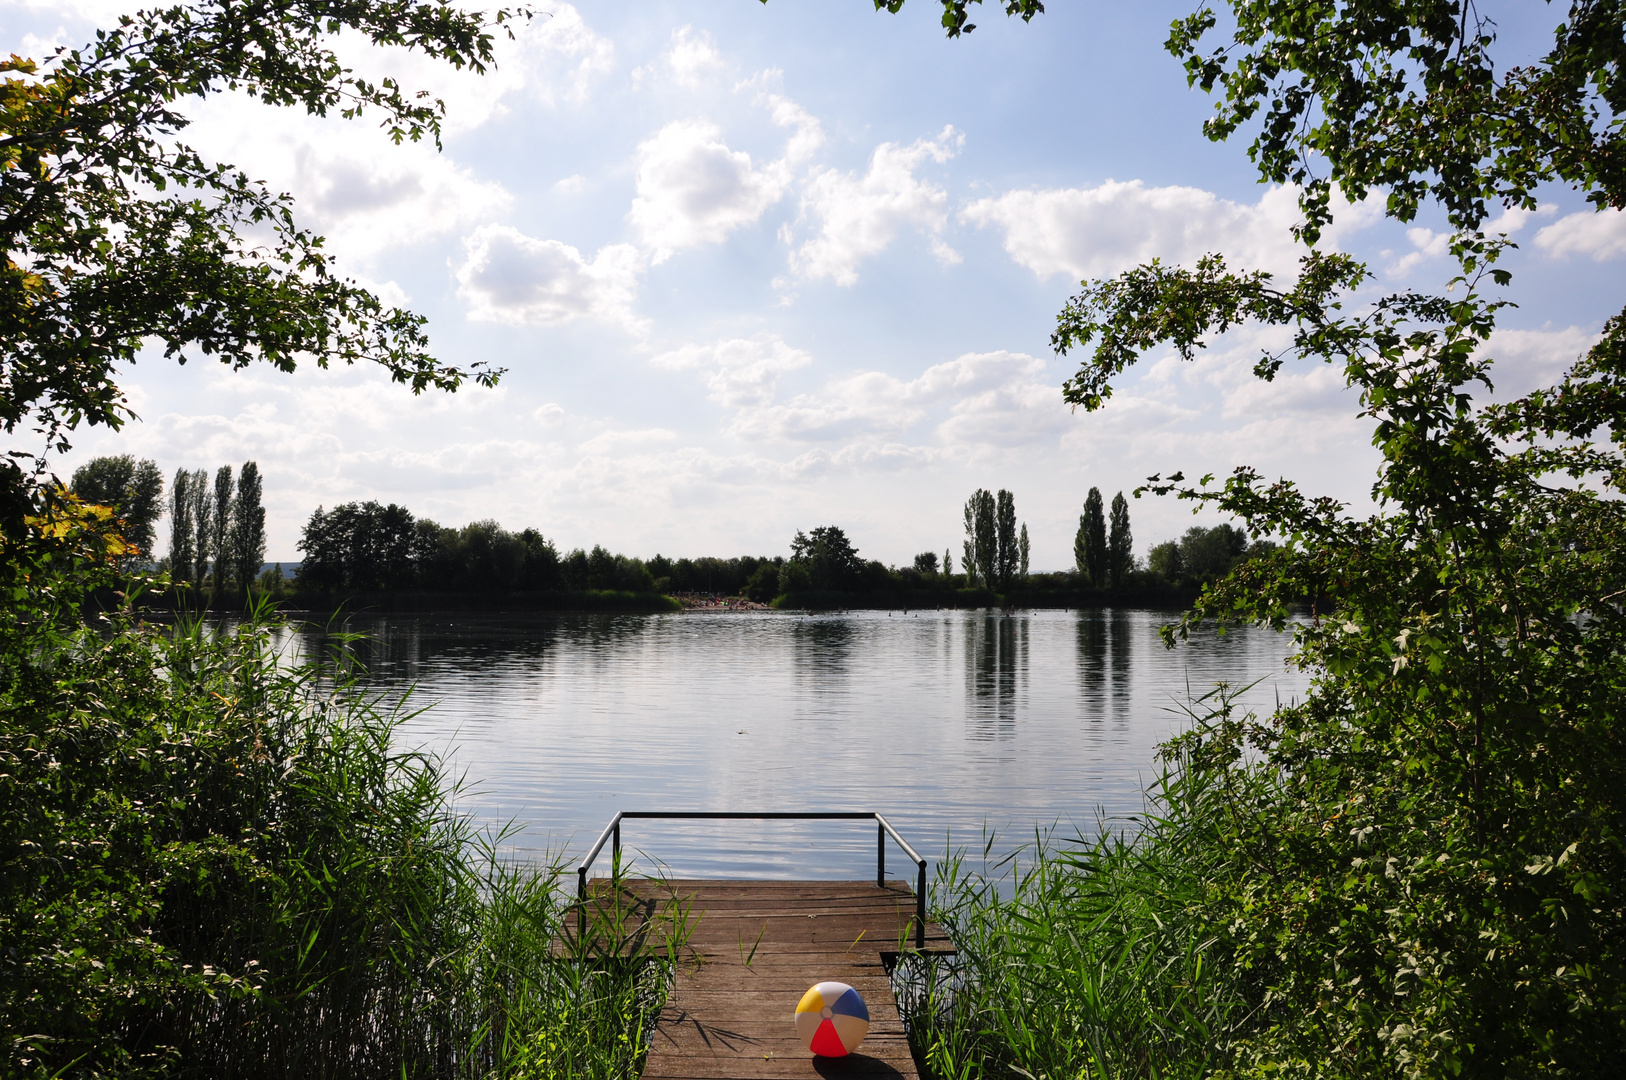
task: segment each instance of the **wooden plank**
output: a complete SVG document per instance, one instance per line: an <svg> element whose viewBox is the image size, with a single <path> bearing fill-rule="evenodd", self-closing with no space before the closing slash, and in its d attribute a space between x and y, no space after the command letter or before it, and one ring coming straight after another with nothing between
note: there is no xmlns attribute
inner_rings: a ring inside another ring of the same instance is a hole
<svg viewBox="0 0 1626 1080"><path fill-rule="evenodd" d="M594 933L617 927L616 940L634 941L677 960L673 986L653 1033L643 1080L832 1080L837 1076L859 1080L919 1080L881 955L914 950L915 897L907 882L837 881L654 880L624 879L614 884L599 879L589 883ZM814 1058L797 1038L794 1008L811 984L830 979L848 982L863 995L871 1013L871 1030L859 1052L840 1059ZM950 953L954 947L942 928L928 921L925 952ZM683 945L672 954L664 935L674 919L684 920Z"/></svg>

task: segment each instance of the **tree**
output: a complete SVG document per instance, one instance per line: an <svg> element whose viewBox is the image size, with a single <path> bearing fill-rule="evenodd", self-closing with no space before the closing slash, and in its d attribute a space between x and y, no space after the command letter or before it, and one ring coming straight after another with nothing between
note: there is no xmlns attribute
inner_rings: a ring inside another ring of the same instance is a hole
<svg viewBox="0 0 1626 1080"><path fill-rule="evenodd" d="M1205 583L1215 581L1227 574L1243 556L1247 548L1246 534L1238 528L1224 523L1210 528L1195 526L1187 530L1179 543L1180 563L1186 575L1195 581Z"/></svg>
<svg viewBox="0 0 1626 1080"><path fill-rule="evenodd" d="M265 512L261 502L262 486L257 463L252 460L244 463L238 475L236 495L231 504L230 546L232 571L236 581L240 598L246 601L252 584L258 577L265 553Z"/></svg>
<svg viewBox="0 0 1626 1080"><path fill-rule="evenodd" d="M995 577L999 591L1007 590L1019 564L1020 556L1017 544L1017 523L1014 508L1014 497L1010 491L1002 489L997 493L995 517L997 552L995 562Z"/></svg>
<svg viewBox="0 0 1626 1080"><path fill-rule="evenodd" d="M1026 524L1022 523L1018 545L1019 576L1025 581L1029 574L1030 544Z"/></svg>
<svg viewBox="0 0 1626 1080"><path fill-rule="evenodd" d="M744 597L759 603L767 603L778 595L781 567L770 561L764 561L755 570L748 579L743 591Z"/></svg>
<svg viewBox="0 0 1626 1080"><path fill-rule="evenodd" d="M952 576L954 572L954 565L951 550L946 548L944 553L943 562L943 572L945 576Z"/></svg>
<svg viewBox="0 0 1626 1080"><path fill-rule="evenodd" d="M124 524L125 536L147 559L153 556L155 543L153 525L162 514L163 480L155 462L143 459L138 462L131 454L95 458L75 470L70 486L73 493L89 503L111 507Z"/></svg>
<svg viewBox="0 0 1626 1080"><path fill-rule="evenodd" d="M289 372L305 357L319 364L375 362L414 390L455 388L468 377L489 385L500 374L477 364L466 370L440 364L429 354L420 317L389 307L355 282L337 277L319 238L295 225L290 201L224 163L211 162L174 137L189 124L181 106L231 87L268 103L354 117L373 109L394 140L439 138L442 104L390 81L367 82L341 63L332 46L343 30L482 72L492 57L492 29L505 29L513 13L470 14L447 5L279 0L247 5L216 0L135 12L83 49L57 49L42 62L15 57L0 63L0 71L17 73L3 87L4 137L0 142L0 371L0 431L31 422L57 452L68 447L68 432L82 423L119 428L132 414L115 378L150 343L179 360L211 355L237 369L259 360Z"/></svg>
<svg viewBox="0 0 1626 1080"><path fill-rule="evenodd" d="M177 469L171 488L171 510L169 556L170 575L173 582L179 584L190 582L195 559L195 541L193 520L193 500L191 490L191 473L184 469Z"/></svg>
<svg viewBox="0 0 1626 1080"><path fill-rule="evenodd" d="M192 499L192 520L195 531L193 550L195 560L190 577L195 588L201 590L208 576L212 558L218 554L212 542L216 531L214 525L214 505L212 501L207 470L201 469L193 472L188 486Z"/></svg>
<svg viewBox="0 0 1626 1080"><path fill-rule="evenodd" d="M524 552L523 587L528 591L545 592L554 591L561 587L560 561L556 546L534 528L527 528L518 535Z"/></svg>
<svg viewBox="0 0 1626 1080"><path fill-rule="evenodd" d="M859 582L863 572L863 564L843 530L835 526L816 527L809 535L798 531L791 544L792 554L791 562L805 568L811 589L822 591L836 591L853 587Z"/></svg>
<svg viewBox="0 0 1626 1080"><path fill-rule="evenodd" d="M1107 573L1108 557L1106 528L1101 495L1098 488L1092 487L1087 494L1075 539L1075 566L1086 587L1099 589L1107 587Z"/></svg>
<svg viewBox="0 0 1626 1080"><path fill-rule="evenodd" d="M233 473L231 465L219 467L215 474L211 515L210 551L213 557L211 589L214 600L217 604L223 596L232 559L231 540L231 518L233 483Z"/></svg>
<svg viewBox="0 0 1626 1080"><path fill-rule="evenodd" d="M937 554L931 551L916 554L913 560L913 569L918 573L926 575L935 575L939 568L939 562Z"/></svg>
<svg viewBox="0 0 1626 1080"><path fill-rule="evenodd" d="M1261 723L1224 713L1170 750L1203 785L1202 828L1215 839L1203 872L1217 885L1195 913L1200 925L1220 927L1211 956L1235 972L1235 1018L1207 1035L1226 1058L1206 1067L1233 1074L1276 1074L1319 1062L1340 1075L1610 1075L1626 1052L1626 835L1626 742L1620 720L1626 671L1626 311L1557 382L1510 401L1489 402L1489 344L1513 277L1496 263L1507 242L1480 229L1492 202L1533 208L1539 184L1566 180L1599 207L1626 207L1625 6L1577 0L1545 56L1521 65L1493 64L1494 28L1472 5L1441 2L1306 5L1277 0L1236 0L1230 41L1212 49L1202 40L1220 24L1209 9L1175 25L1168 44L1200 87L1225 92L1207 132L1218 140L1259 118L1251 155L1264 179L1300 183L1306 247L1296 280L1283 283L1210 254L1188 269L1154 262L1084 286L1058 317L1055 346L1090 350L1063 394L1089 412L1101 407L1124 368L1165 345L1187 360L1224 330L1252 323L1289 331L1288 345L1261 357L1255 372L1265 380L1296 360L1335 364L1359 395L1382 457L1370 516L1240 466L1223 483L1154 477L1147 486L1238 517L1252 537L1279 538L1206 589L1170 641L1204 620L1252 620L1283 627L1300 597L1315 597L1314 619L1296 627L1296 660L1314 675L1310 694ZM1459 271L1446 295L1357 293L1371 276L1357 260L1311 247L1332 218L1334 185L1351 198L1384 189L1389 216L1404 222L1436 202L1457 230L1449 245Z"/></svg>
<svg viewBox="0 0 1626 1080"><path fill-rule="evenodd" d="M1182 581L1185 572L1180 542L1176 541L1166 541L1153 546L1148 555L1148 569L1166 584L1177 585Z"/></svg>
<svg viewBox="0 0 1626 1080"><path fill-rule="evenodd" d="M405 507L368 502L342 504L325 513L319 506L305 525L298 547L305 555L297 575L300 589L321 592L345 590L372 591L410 589L424 576L423 564L433 562L443 588L446 577L461 571L457 533L429 523L417 523Z"/></svg>
<svg viewBox="0 0 1626 1080"><path fill-rule="evenodd" d="M1133 543L1127 502L1122 492L1118 492L1111 503L1108 542L1108 563L1111 588L1120 589L1127 585L1128 576L1134 565Z"/></svg>
<svg viewBox="0 0 1626 1080"><path fill-rule="evenodd" d="M976 28L976 24L969 22L969 3L981 4L983 0L941 0L942 11L941 22L948 37L953 38L973 32ZM1007 16L1018 15L1026 22L1045 11L1042 0L1003 0L1003 7ZM897 13L904 5L904 0L875 0L876 11L883 8L892 13Z"/></svg>
<svg viewBox="0 0 1626 1080"><path fill-rule="evenodd" d="M962 566L967 578L967 587L974 587L979 579L985 587L993 588L997 580L997 566L998 536L996 520L996 505L994 495L985 489L977 489L967 501L963 512L966 537L963 546Z"/></svg>

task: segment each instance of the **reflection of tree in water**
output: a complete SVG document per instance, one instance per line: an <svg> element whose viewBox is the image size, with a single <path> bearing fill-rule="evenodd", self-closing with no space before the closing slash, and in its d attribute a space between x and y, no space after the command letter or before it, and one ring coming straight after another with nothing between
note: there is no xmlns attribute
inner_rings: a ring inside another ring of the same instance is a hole
<svg viewBox="0 0 1626 1080"><path fill-rule="evenodd" d="M799 712L806 711L808 706L820 713L828 712L832 707L824 702L821 695L846 690L850 673L851 655L854 644L854 627L847 618L804 618L796 620L792 636L794 655L794 676L800 690L810 691L797 694Z"/></svg>
<svg viewBox="0 0 1626 1080"><path fill-rule="evenodd" d="M1019 700L1025 693L1028 680L1028 621L1024 618L991 615L968 622L966 637L967 718L968 738L981 741L1006 740L1014 738Z"/></svg>
<svg viewBox="0 0 1626 1080"><path fill-rule="evenodd" d="M1131 647L1132 622L1126 609L1114 608L1108 612L1110 633L1109 640L1113 728L1123 730L1127 725L1130 711Z"/></svg>
<svg viewBox="0 0 1626 1080"><path fill-rule="evenodd" d="M296 625L298 657L307 660L319 659L328 664L353 663L353 672L364 680L378 680L394 684L414 682L431 669L451 667L463 673L476 675L517 666L534 671L542 660L553 657L561 636L588 651L613 651L645 630L637 617L602 615L566 616L489 617L460 613L453 615L368 616Z"/></svg>
<svg viewBox="0 0 1626 1080"><path fill-rule="evenodd" d="M1079 610L1076 624L1078 685L1083 715L1093 727L1110 720L1114 729L1121 729L1127 724L1131 707L1131 677L1134 625L1128 610L1114 608Z"/></svg>
<svg viewBox="0 0 1626 1080"><path fill-rule="evenodd" d="M1105 691L1107 686L1106 659L1107 628L1102 612L1097 609L1079 609L1076 615L1078 685L1083 715L1091 725L1098 725L1104 720L1106 711Z"/></svg>

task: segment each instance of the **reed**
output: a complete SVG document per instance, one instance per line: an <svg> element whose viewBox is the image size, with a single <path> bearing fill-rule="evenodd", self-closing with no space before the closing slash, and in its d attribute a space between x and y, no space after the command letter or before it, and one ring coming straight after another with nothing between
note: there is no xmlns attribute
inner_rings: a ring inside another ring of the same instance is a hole
<svg viewBox="0 0 1626 1080"><path fill-rule="evenodd" d="M0 974L0 1071L17 1076L636 1077L650 1024L665 991L664 970L641 941L611 957L556 947L575 912L560 865L513 862L500 855L510 836L478 834L455 809L456 784L436 757L398 746L393 736L409 706L366 693L340 651L302 664L281 656L265 610L229 634L195 621L168 629L143 625L126 611L85 627L65 589L0 627Z"/></svg>
<svg viewBox="0 0 1626 1080"><path fill-rule="evenodd" d="M1225 1044L1243 1017L1236 972L1202 910L1225 867L1224 838L1213 833L1211 807L1223 796L1220 773L1174 752L1148 792L1146 812L1126 822L1103 822L1096 836L1061 839L1045 831L1001 855L999 838L987 834L979 855L957 848L940 864L932 889L932 909L958 946L953 959L903 956L893 978L920 1063L936 1080L978 1080L983 1077L1193 1077L1211 1074L1224 1060ZM1195 704L1204 723L1229 715L1229 693L1224 688Z"/></svg>

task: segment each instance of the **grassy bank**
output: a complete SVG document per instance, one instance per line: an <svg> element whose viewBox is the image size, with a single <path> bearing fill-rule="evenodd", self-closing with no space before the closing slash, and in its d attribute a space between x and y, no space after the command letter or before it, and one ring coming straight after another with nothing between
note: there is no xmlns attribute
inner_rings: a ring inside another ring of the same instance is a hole
<svg viewBox="0 0 1626 1080"><path fill-rule="evenodd" d="M0 619L0 1064L0 1073L21 1077L417 1077L636 1076L650 1019L664 991L663 973L643 956L613 963L551 950L573 900L556 867L511 864L498 857L504 838L476 835L453 807L454 786L437 759L395 748L390 735L401 715L362 693L342 668L281 663L263 621L220 636L197 624L155 628L117 611L82 623L80 603L90 582L47 566Z"/></svg>

